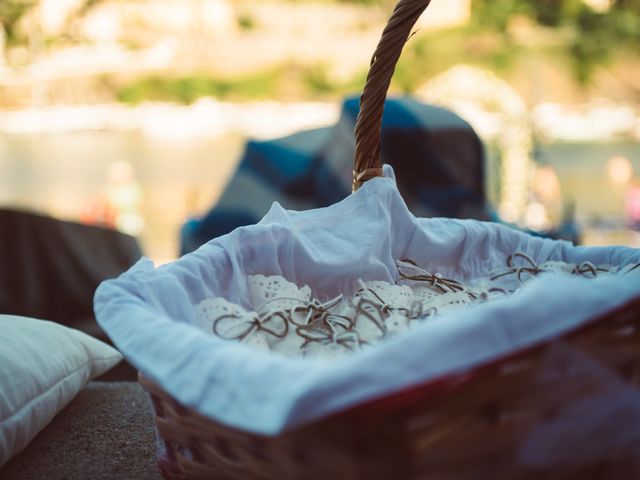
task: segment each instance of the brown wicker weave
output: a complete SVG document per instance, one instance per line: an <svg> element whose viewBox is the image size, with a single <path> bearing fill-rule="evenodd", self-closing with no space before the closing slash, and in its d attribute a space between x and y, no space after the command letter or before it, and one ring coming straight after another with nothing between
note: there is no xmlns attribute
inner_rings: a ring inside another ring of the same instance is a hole
<svg viewBox="0 0 640 480"><path fill-rule="evenodd" d="M397 479L420 478L436 480L517 479L640 479L638 459L619 456L605 462L586 459L576 465L566 464L545 470L524 466L516 453L535 425L547 421L600 387L578 369L566 368L566 359L574 355L583 355L619 375L618 381L640 387L640 299L564 337L472 371L460 373L376 400L276 437L266 437L227 427L182 406L160 388L140 375L139 381L152 397L158 434L164 441L167 455L159 462L164 475L173 479ZM401 0L395 9L373 57L357 121L354 190L370 178L382 174L379 153L381 120L385 97L396 62L416 20L428 5L430 0Z"/></svg>

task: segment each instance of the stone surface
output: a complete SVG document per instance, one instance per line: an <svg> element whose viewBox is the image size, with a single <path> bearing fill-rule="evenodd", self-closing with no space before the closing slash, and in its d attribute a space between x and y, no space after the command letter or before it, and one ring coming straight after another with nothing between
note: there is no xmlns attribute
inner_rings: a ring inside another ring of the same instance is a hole
<svg viewBox="0 0 640 480"><path fill-rule="evenodd" d="M151 404L147 395L136 382L92 382L86 386L70 404L57 415L54 419L31 443L25 450L7 463L0 471L0 480L45 479L49 480L136 479L162 479L156 464L156 447Z"/></svg>

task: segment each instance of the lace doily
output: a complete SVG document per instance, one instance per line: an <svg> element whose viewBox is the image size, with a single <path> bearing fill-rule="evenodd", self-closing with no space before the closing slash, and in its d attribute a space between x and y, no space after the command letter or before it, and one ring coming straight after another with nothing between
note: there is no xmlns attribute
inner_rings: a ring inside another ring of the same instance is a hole
<svg viewBox="0 0 640 480"><path fill-rule="evenodd" d="M397 285L381 281L359 282L360 289L349 298L342 295L326 302L314 298L308 286L299 287L280 276L253 275L247 277L250 311L221 298L206 299L196 306L197 325L204 331L230 341L239 341L259 350L275 352L289 356L335 359L368 348L384 339L408 333L414 325L435 319L453 310L465 308L516 293L523 283L544 272L552 272L593 278L599 275L626 274L638 268L640 264L628 265L622 268L607 266L596 266L587 262L578 265L559 261L548 261L538 265L525 254L515 253L507 258L505 267L467 284L427 272L409 260L397 261L399 277Z"/></svg>

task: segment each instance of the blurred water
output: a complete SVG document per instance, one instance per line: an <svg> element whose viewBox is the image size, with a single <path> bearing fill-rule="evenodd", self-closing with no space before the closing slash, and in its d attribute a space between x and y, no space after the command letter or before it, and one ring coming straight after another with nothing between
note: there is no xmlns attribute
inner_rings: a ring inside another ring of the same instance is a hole
<svg viewBox="0 0 640 480"><path fill-rule="evenodd" d="M600 218L607 217L622 217L624 213L624 203L625 191L624 187L613 183L607 176L606 164L613 156L623 156L630 160L636 177L640 178L640 143L631 141L612 141L601 143L557 143L539 146L538 156L540 161L552 165L556 170L565 198L575 201L578 215L589 221L596 221Z"/></svg>
<svg viewBox="0 0 640 480"><path fill-rule="evenodd" d="M240 136L231 134L212 139L182 140L165 141L147 138L135 133L109 132L85 132L59 135L17 136L0 135L0 205L21 207L48 213L62 218L77 220L96 198L108 188L108 174L110 165L121 160L131 164L142 191L140 212L146 224L140 236L145 253L158 261L164 261L173 258L178 250L178 228L186 216L201 211L214 202L234 168L245 142Z"/></svg>
<svg viewBox="0 0 640 480"><path fill-rule="evenodd" d="M69 219L79 219L90 203L107 188L108 167L115 161L126 161L132 165L143 194L140 212L146 224L140 237L146 254L159 261L165 261L175 257L178 247L178 228L188 215L205 211L216 199L234 169L245 142L241 135L231 134L210 139L164 140L150 139L135 133L109 132L87 132L57 135L17 136L0 135L0 205L24 207ZM629 140L604 143L558 143L539 146L538 159L556 168L564 198L575 201L578 217L587 229L586 242L591 243L633 243L632 233L619 231L624 215L624 189L610 182L606 176L606 163L613 155L623 155L631 160L636 176L640 175L640 144ZM597 228L608 220L614 227L603 233Z"/></svg>

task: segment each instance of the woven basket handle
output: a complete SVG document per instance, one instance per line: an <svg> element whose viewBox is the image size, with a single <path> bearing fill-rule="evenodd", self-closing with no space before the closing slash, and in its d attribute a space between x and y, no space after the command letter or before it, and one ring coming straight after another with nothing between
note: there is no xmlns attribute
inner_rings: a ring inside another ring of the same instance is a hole
<svg viewBox="0 0 640 480"><path fill-rule="evenodd" d="M360 108L356 123L355 132L356 145L355 164L353 178L353 191L357 190L362 184L371 178L382 175L382 164L379 153L380 149L382 118L386 96L398 59L414 25L431 0L400 0L396 6L383 32L380 40L372 58L364 89L360 101Z"/></svg>

